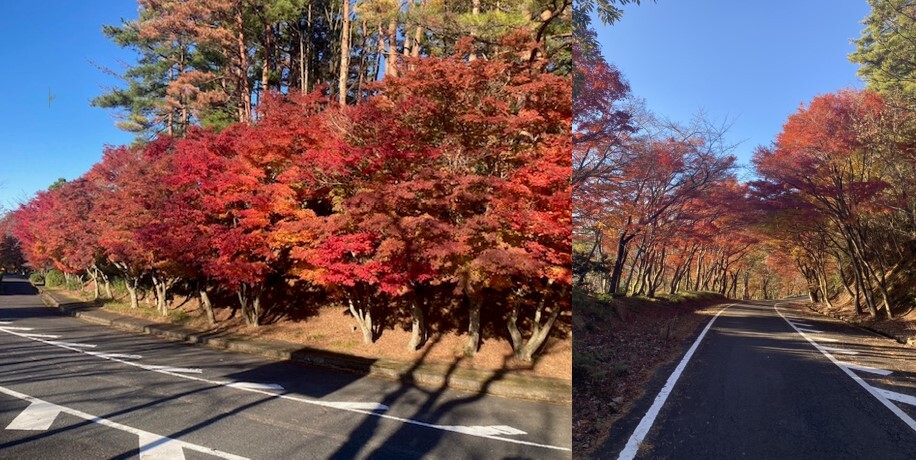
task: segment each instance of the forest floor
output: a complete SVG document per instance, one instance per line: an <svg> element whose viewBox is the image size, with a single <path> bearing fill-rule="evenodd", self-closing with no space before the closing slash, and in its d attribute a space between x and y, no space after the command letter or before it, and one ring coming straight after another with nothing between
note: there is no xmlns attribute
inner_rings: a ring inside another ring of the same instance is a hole
<svg viewBox="0 0 916 460"><path fill-rule="evenodd" d="M718 294L705 292L687 293L651 299L645 297L601 299L576 291L573 300L573 334L577 337L573 358L573 449L583 457L603 442L614 422L623 417L643 394L643 389L660 367L682 355L684 343L691 339L727 299Z"/></svg>
<svg viewBox="0 0 916 460"><path fill-rule="evenodd" d="M532 364L514 358L510 342L505 338L484 333L478 353L472 358L465 357L462 351L468 336L455 331L431 332L428 340L417 352L410 352L407 347L411 332L398 327L386 328L372 345L364 344L355 322L346 308L330 305L320 307L311 317L297 320L282 318L257 327L248 326L237 313L233 318L231 308L215 308L217 323L212 326L208 324L195 299L177 298L167 317L160 316L155 308L142 301L139 308L131 309L126 299L109 300L99 303L104 309L117 313L163 323L171 323L202 332L215 332L236 334L266 340L277 340L348 355L414 363L422 358L423 364L456 364L463 368L483 370L508 370L519 375L546 377L568 380L572 380L572 336L568 333L570 318L568 311L557 322L559 326ZM92 298L88 292L53 289L58 293L67 295L75 300L87 301Z"/></svg>
<svg viewBox="0 0 916 460"><path fill-rule="evenodd" d="M887 319L882 310L875 319L867 314L856 314L851 302L838 302L831 308L824 304L805 303L807 307L814 311L878 333L892 338L901 343L916 347L916 308L911 308L907 311L897 312L895 319Z"/></svg>

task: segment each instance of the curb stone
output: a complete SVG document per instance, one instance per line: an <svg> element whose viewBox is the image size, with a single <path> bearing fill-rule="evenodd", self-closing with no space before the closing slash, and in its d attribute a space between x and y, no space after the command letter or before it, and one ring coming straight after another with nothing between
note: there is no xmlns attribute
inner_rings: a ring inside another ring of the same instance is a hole
<svg viewBox="0 0 916 460"><path fill-rule="evenodd" d="M278 360L289 360L313 366L411 383L419 386L440 388L446 386L453 389L518 399L542 401L561 404L572 404L572 386L570 381L552 378L519 376L500 372L458 368L450 370L450 366L443 364L416 364L386 359L372 359L309 348L302 345L279 341L252 339L232 334L219 334L197 331L170 324L160 323L106 311L83 302L63 302L54 297L47 289L37 286L42 302L66 315L78 318L84 321L129 332L151 335L212 348L252 354Z"/></svg>

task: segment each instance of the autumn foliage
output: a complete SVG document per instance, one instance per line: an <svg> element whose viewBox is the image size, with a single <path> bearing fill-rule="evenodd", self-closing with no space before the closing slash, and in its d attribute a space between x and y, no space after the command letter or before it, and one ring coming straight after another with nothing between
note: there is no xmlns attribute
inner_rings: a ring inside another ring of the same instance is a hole
<svg viewBox="0 0 916 460"><path fill-rule="evenodd" d="M193 127L181 140L163 136L145 144L111 148L86 175L55 190L43 192L16 212L16 232L32 265L98 278L101 286L110 274L125 279L136 307L136 289L151 286L163 315L169 310L169 291L178 285L197 291L211 321L214 317L209 299L213 292L235 293L243 318L254 326L264 319L266 292L281 286L302 285L321 290L349 310L369 344L393 318L405 318L414 332L409 348L416 349L437 326L426 318L465 318L471 354L479 347L482 319L501 321L520 358L531 360L561 313L569 308L570 268L570 220L571 79L543 72L516 58L467 60L461 57L408 59L399 75L386 78L372 89L376 94L357 105L339 106L324 93L273 95L262 102L259 122L231 125L220 132Z"/></svg>

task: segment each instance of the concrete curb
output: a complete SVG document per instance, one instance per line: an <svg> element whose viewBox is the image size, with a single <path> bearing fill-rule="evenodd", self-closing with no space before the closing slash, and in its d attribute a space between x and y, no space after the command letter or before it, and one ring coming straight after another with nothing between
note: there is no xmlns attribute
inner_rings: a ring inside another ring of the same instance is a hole
<svg viewBox="0 0 916 460"><path fill-rule="evenodd" d="M278 360L289 360L313 366L411 383L419 386L439 388L446 386L453 389L519 399L543 401L562 404L572 404L572 382L554 378L520 376L498 371L486 371L458 368L451 369L449 365L433 364L414 364L392 360L364 358L315 349L287 342L253 339L233 334L205 333L170 324L165 324L118 314L81 302L62 302L46 289L36 286L44 303L62 313L88 322L129 332L151 335L212 348L252 354Z"/></svg>

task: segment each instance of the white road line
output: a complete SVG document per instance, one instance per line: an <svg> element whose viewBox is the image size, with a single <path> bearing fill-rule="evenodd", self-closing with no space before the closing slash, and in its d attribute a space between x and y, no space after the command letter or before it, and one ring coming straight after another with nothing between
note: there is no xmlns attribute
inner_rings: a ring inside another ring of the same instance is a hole
<svg viewBox="0 0 916 460"><path fill-rule="evenodd" d="M876 391L889 400L891 400L907 404L916 406L916 397L879 388L875 387L871 387Z"/></svg>
<svg viewBox="0 0 916 460"><path fill-rule="evenodd" d="M818 336L817 337L813 337L813 339L822 342L827 342L836 343L840 342L840 340L826 337L822 337Z"/></svg>
<svg viewBox="0 0 916 460"><path fill-rule="evenodd" d="M353 409L374 411L378 410L381 411L385 411L389 409L389 407L383 404L371 402L325 402L325 406L343 409Z"/></svg>
<svg viewBox="0 0 916 460"><path fill-rule="evenodd" d="M4 325L13 324L12 322L8 321L0 321L0 325Z"/></svg>
<svg viewBox="0 0 916 460"><path fill-rule="evenodd" d="M659 393L651 406L638 425L629 439L626 445L619 455L617 460L628 460L633 459L638 452L640 445L650 430L654 421L681 374L695 351L706 334L721 313L734 304L729 304L722 308L708 323L672 373Z"/></svg>
<svg viewBox="0 0 916 460"><path fill-rule="evenodd" d="M226 386L235 388L244 389L253 389L270 390L283 391L284 387L280 385L276 384L265 383L247 382L233 382L226 385Z"/></svg>
<svg viewBox="0 0 916 460"><path fill-rule="evenodd" d="M501 425L495 425L493 426L451 426L456 430L467 434L482 435L523 435L528 433L509 426Z"/></svg>
<svg viewBox="0 0 916 460"><path fill-rule="evenodd" d="M29 334L23 334L23 336L30 337L45 338L56 339L62 337L58 335L44 334L37 334L31 333Z"/></svg>
<svg viewBox="0 0 916 460"><path fill-rule="evenodd" d="M885 396L875 388L870 385L826 351L823 349L825 348L803 334L799 333L807 340L819 351L857 383L867 391L905 423L916 433L916 421L894 404ZM778 308L778 304L774 304L774 308L779 315L794 329L798 332L798 329L789 322Z"/></svg>
<svg viewBox="0 0 916 460"><path fill-rule="evenodd" d="M150 370L155 371L162 371L176 373L183 373L202 374L202 369L196 368L186 368L169 366L149 365L142 365L142 363L139 367Z"/></svg>
<svg viewBox="0 0 916 460"><path fill-rule="evenodd" d="M248 460L247 458L198 445L162 436L135 428L64 406L59 406L5 387L0 386L0 392L14 397L28 401L33 404L38 403L53 406L61 412L98 424L137 435L140 439L141 458L175 458L173 457L143 457L142 453L144 446L148 446L153 442L164 444L173 443L181 448L190 450L230 460ZM146 450L151 450L156 446L149 446Z"/></svg>
<svg viewBox="0 0 916 460"><path fill-rule="evenodd" d="M27 327L2 326L4 327L0 327L0 330L10 330L29 331L33 330L33 328Z"/></svg>
<svg viewBox="0 0 916 460"><path fill-rule="evenodd" d="M830 347L822 346L821 348L824 350L834 353L838 354L853 355L858 355L859 353L860 352L845 349Z"/></svg>
<svg viewBox="0 0 916 460"><path fill-rule="evenodd" d="M799 327L797 327L798 331L808 333L813 333L818 334L816 333L821 333L824 331L818 330L810 329Z"/></svg>
<svg viewBox="0 0 916 460"><path fill-rule="evenodd" d="M444 431L467 434L477 437L520 445L569 452L573 450L569 447L565 447L515 439L494 435L470 433L447 425L439 425L382 413L375 409L370 410L353 407L341 407L339 402L330 402L306 398L293 395L281 394L266 390L251 388L244 388L234 387L238 390L261 394L274 398L290 400L312 405L331 408L381 418L406 424ZM0 327L0 331L73 351L132 366L167 375L212 385L228 387L233 382L210 379L183 374L161 369L151 369L146 365L79 348L69 346L70 344L30 337L26 337L23 333L5 330ZM383 406L375 403L374 407Z"/></svg>
<svg viewBox="0 0 916 460"><path fill-rule="evenodd" d="M133 354L111 353L87 352L88 353L98 357L107 358L111 358L134 359L140 359L143 357L140 355Z"/></svg>
<svg viewBox="0 0 916 460"><path fill-rule="evenodd" d="M811 324L795 320L790 320L794 325L802 327L814 327Z"/></svg>
<svg viewBox="0 0 916 460"><path fill-rule="evenodd" d="M13 420L6 428L8 430L28 430L41 431L48 430L56 418L62 410L61 407L45 401L34 401Z"/></svg>
<svg viewBox="0 0 916 460"><path fill-rule="evenodd" d="M60 341L44 341L47 343L54 345L63 347L86 348L94 348L98 346L94 344L76 343ZM23 334L22 336L27 337L29 336Z"/></svg>
<svg viewBox="0 0 916 460"><path fill-rule="evenodd" d="M845 362L841 362L842 365L850 369L855 370L867 372L879 375L886 376L892 374L892 371L877 368L856 364Z"/></svg>

